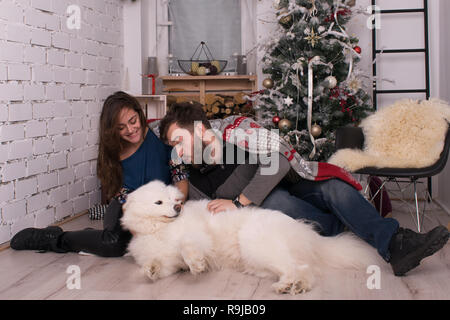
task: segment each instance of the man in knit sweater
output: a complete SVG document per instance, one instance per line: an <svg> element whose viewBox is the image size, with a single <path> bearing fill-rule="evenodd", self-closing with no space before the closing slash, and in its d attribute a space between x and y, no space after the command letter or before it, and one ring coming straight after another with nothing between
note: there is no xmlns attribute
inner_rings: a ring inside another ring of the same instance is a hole
<svg viewBox="0 0 450 320"><path fill-rule="evenodd" d="M437 227L426 234L420 234L408 229L400 228L398 222L391 218L382 218L373 206L359 193L360 185L344 170L327 164L307 162L302 159L279 139L268 133L253 121L243 117L228 120L220 129L219 135L213 131L201 105L194 103L174 104L165 117L161 120L159 130L161 139L173 147L173 151L186 164L189 171L189 199L211 199L207 207L212 213L219 214L223 211L250 205L279 210L295 219L306 219L315 225L318 232L325 236L332 236L348 229L377 249L379 254L391 264L395 275L400 276L419 265L421 260L441 249L446 243L449 237L449 231L443 226ZM256 143L258 148L262 145L272 145L262 151L257 149L252 141L229 139L238 128L251 135L253 129L259 129L266 134L263 144ZM274 142L281 142L273 148Z"/></svg>

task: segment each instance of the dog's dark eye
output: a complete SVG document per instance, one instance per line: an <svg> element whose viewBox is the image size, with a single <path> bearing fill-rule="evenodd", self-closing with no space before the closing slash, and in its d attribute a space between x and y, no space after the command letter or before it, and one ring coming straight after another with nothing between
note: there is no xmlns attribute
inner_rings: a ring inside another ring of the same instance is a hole
<svg viewBox="0 0 450 320"><path fill-rule="evenodd" d="M160 205L163 203L163 202L159 200L160 201L156 201L155 204Z"/></svg>

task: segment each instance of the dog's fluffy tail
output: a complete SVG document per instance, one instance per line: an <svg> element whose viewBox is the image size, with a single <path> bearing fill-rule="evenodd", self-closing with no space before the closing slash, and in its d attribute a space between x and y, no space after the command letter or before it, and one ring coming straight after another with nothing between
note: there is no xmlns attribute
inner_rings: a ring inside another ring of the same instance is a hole
<svg viewBox="0 0 450 320"><path fill-rule="evenodd" d="M319 243L320 248L318 251L319 257L322 261L322 263L333 268L343 269L347 268L358 269L365 269L371 265L380 265L382 258L380 257L375 249L352 233L347 232L333 237L322 237Z"/></svg>

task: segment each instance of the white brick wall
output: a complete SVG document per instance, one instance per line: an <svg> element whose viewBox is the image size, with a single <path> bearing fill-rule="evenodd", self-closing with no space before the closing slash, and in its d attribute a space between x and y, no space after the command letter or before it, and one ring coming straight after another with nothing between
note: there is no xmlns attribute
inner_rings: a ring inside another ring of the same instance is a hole
<svg viewBox="0 0 450 320"><path fill-rule="evenodd" d="M31 80L31 70L29 66L21 64L12 64L8 66L8 80Z"/></svg>
<svg viewBox="0 0 450 320"><path fill-rule="evenodd" d="M43 227L89 208L100 201L99 181L96 177L96 161L98 149L98 123L103 101L110 94L119 89L122 81L123 47L122 7L124 3L120 0L0 0L0 7L0 243L7 241L17 232L26 227ZM67 7L72 4L79 5L81 10L81 30L69 30L66 25Z"/></svg>

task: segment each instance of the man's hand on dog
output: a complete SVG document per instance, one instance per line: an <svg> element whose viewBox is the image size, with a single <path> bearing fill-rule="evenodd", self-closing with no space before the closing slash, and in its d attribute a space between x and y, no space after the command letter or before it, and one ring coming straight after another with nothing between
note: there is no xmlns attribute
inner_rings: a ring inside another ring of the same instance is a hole
<svg viewBox="0 0 450 320"><path fill-rule="evenodd" d="M216 199L209 202L207 207L210 212L214 214L228 210L233 210L237 208L233 201L228 199ZM239 196L239 201L243 206L247 206L253 203L252 202L252 201L248 199L245 195L241 193Z"/></svg>
<svg viewBox="0 0 450 320"><path fill-rule="evenodd" d="M236 207L233 203L232 200L224 199L216 199L209 202L207 207L210 212L214 214L228 210L232 210L237 208Z"/></svg>

